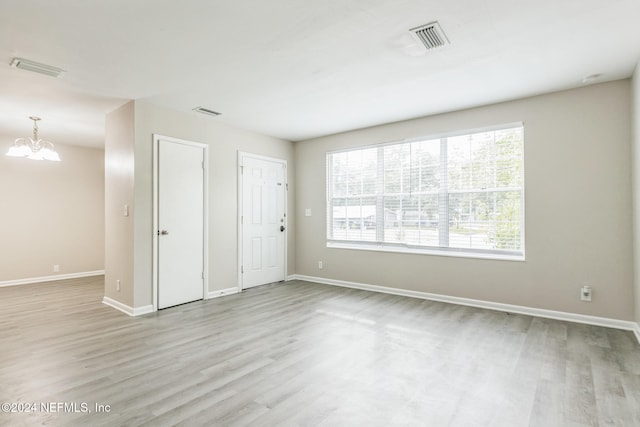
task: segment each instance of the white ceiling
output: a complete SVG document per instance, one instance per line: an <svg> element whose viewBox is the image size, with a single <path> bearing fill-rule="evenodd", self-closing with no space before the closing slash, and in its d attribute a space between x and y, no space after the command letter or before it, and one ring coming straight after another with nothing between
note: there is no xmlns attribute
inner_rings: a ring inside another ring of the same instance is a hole
<svg viewBox="0 0 640 427"><path fill-rule="evenodd" d="M55 142L94 146L104 145L104 115L130 99L140 99L187 112L200 105L224 114L212 119L261 133L295 141L364 127L580 86L584 76L601 72L601 82L629 77L640 56L640 0L459 0L455 1L411 0L240 0L235 2L214 0L120 0L98 1L74 0L0 0L0 133L21 136L30 134L29 115L41 115L40 135ZM420 52L407 30L437 19L451 42L449 46L429 52ZM20 57L63 68L67 74L60 80L9 67L12 57Z"/></svg>

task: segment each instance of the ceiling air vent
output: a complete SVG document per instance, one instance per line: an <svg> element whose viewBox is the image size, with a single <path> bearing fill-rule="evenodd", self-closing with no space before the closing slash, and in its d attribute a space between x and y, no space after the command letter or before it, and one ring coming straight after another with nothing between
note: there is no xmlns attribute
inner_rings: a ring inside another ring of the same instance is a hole
<svg viewBox="0 0 640 427"><path fill-rule="evenodd" d="M42 74L54 77L61 77L65 72L65 70L55 67L21 58L13 58L10 64L12 67L21 69Z"/></svg>
<svg viewBox="0 0 640 427"><path fill-rule="evenodd" d="M212 116L217 116L221 115L221 113L202 107L197 107L192 110L203 114L204 114Z"/></svg>
<svg viewBox="0 0 640 427"><path fill-rule="evenodd" d="M429 50L444 46L444 45L449 44L449 41L441 27L437 21L435 21L428 24L409 30L417 41L421 43Z"/></svg>

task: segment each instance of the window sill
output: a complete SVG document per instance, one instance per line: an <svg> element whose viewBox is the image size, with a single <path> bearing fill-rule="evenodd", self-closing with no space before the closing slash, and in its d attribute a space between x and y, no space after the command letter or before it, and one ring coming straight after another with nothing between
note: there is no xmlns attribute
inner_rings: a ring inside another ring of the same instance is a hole
<svg viewBox="0 0 640 427"><path fill-rule="evenodd" d="M342 242L335 242L327 241L327 248L369 251L412 254L467 258L507 261L516 261L525 262L525 255L517 255L492 253L472 252L467 252L460 250L453 249L447 250L440 250L428 248L405 247L375 244L352 243Z"/></svg>

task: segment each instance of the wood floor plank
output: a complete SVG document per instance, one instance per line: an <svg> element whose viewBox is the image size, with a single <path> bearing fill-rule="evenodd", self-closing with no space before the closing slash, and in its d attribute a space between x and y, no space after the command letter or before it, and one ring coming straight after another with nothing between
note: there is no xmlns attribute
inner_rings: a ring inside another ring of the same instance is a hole
<svg viewBox="0 0 640 427"><path fill-rule="evenodd" d="M33 413L0 413L0 426L64 425L73 426L200 426L507 426L640 425L640 347L631 332L357 290L294 281L253 288L243 293L207 301L200 301L133 318L102 305L103 277L96 277L0 288L0 402L87 403L91 413L38 410ZM109 412L96 413L96 404L109 405Z"/></svg>

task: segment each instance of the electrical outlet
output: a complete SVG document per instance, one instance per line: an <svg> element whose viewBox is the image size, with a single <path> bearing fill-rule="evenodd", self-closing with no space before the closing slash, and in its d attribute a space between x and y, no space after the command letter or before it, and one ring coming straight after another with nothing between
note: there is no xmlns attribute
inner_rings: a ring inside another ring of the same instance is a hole
<svg viewBox="0 0 640 427"><path fill-rule="evenodd" d="M59 272L60 270L60 266L58 265L53 265L53 272Z"/></svg>
<svg viewBox="0 0 640 427"><path fill-rule="evenodd" d="M116 289L119 293L120 292L121 286L121 281L118 279L116 282Z"/></svg>
<svg viewBox="0 0 640 427"><path fill-rule="evenodd" d="M590 286L586 285L581 288L581 300L584 301L591 302L592 300L592 290Z"/></svg>
<svg viewBox="0 0 640 427"><path fill-rule="evenodd" d="M318 267L319 269L323 269L324 265L323 267L323 261L318 261Z"/></svg>

